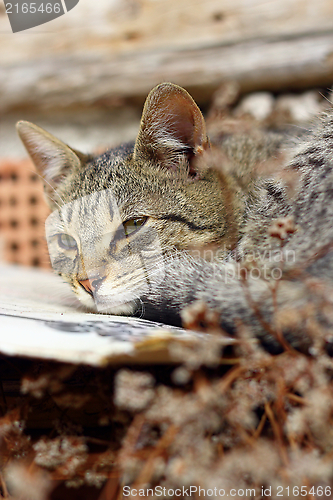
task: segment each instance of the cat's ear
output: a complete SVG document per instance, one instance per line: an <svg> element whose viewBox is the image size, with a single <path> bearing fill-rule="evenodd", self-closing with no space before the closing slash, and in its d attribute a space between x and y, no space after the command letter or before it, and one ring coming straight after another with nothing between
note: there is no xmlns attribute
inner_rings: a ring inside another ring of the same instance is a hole
<svg viewBox="0 0 333 500"><path fill-rule="evenodd" d="M191 163L194 157L198 157L210 146L206 133L205 121L199 108L187 91L180 87L171 83L163 83L154 88L148 96L145 103L139 132L134 149L134 159L146 159L157 163L171 170L176 170L179 165L180 159L184 157L189 160L191 173Z"/></svg>
<svg viewBox="0 0 333 500"><path fill-rule="evenodd" d="M82 154L74 150L55 137L51 134L36 125L26 121L19 121L16 126L19 135L38 172L44 180L45 190L47 194L54 193L66 177L72 172L80 168L89 159L88 156Z"/></svg>

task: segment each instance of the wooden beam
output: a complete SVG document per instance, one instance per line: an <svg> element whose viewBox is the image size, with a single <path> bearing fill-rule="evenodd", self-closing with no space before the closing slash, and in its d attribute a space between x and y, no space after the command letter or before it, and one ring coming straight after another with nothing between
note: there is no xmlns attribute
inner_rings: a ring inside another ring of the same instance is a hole
<svg viewBox="0 0 333 500"><path fill-rule="evenodd" d="M142 50L119 55L105 54L97 56L62 56L55 58L41 58L25 63L9 65L0 68L0 107L2 111L18 106L66 107L76 105L87 105L100 102L111 105L121 98L142 97L155 85L162 81L172 81L190 89L199 102L205 100L204 88L216 88L224 81L229 79L238 81L242 91L262 89L284 89L289 87L328 86L333 82L333 33L326 33L273 39L267 38L225 45L220 44L179 49Z"/></svg>

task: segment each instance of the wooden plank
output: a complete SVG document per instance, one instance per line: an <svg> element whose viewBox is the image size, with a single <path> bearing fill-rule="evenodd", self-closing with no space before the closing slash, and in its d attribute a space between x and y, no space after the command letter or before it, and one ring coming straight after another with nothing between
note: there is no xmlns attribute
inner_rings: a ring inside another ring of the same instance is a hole
<svg viewBox="0 0 333 500"><path fill-rule="evenodd" d="M0 5L0 64L17 64L21 62L50 56L54 58L63 55L97 55L105 52L116 55L144 50L201 47L213 44L233 44L266 37L277 38L315 33L322 33L333 29L333 2L329 0L254 0L99 0L95 3L91 0L80 0L79 4L69 13L47 24L13 35L2 3Z"/></svg>

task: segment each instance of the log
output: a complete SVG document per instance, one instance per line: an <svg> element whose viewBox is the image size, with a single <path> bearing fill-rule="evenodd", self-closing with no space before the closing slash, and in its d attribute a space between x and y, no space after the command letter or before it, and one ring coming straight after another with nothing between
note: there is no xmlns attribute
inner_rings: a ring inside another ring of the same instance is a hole
<svg viewBox="0 0 333 500"><path fill-rule="evenodd" d="M153 86L161 81L170 80L188 88L200 103L205 103L212 90L226 80L237 80L244 92L261 89L271 90L330 85L333 79L333 5L331 0L317 1L314 7L312 0L274 0L270 2L260 0L244 1L190 0L130 0L116 1L100 0L98 4L82 0L73 10L48 24L19 33L12 34L4 10L0 19L0 111L24 106L53 107L84 106L94 104L112 105L122 103L124 99L142 99Z"/></svg>
<svg viewBox="0 0 333 500"><path fill-rule="evenodd" d="M172 81L188 88L199 102L204 98L198 92L203 88L211 89L217 87L225 80L234 80L239 83L243 92L260 89L275 90L291 87L322 86L330 85L333 80L333 34L307 36L274 41L267 39L223 46L219 45L206 47L178 50L152 50L126 54L121 56L75 57L64 56L53 60L41 59L31 62L0 69L0 107L2 111L15 106L66 107L79 104L88 105L102 100L106 104L116 103L119 98L142 97L156 84L163 81Z"/></svg>

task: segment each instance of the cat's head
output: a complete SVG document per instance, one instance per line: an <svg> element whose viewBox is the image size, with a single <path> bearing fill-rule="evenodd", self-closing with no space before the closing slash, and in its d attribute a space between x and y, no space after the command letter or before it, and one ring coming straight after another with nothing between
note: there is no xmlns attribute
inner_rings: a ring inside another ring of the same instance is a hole
<svg viewBox="0 0 333 500"><path fill-rule="evenodd" d="M152 287L157 286L163 278L163 262L167 252L220 241L225 231L225 217L220 185L214 173L208 170L197 171L197 162L209 147L204 119L197 105L185 90L168 82L153 88L145 103L138 136L134 144L127 144L96 157L78 152L36 125L21 121L17 125L18 132L44 183L46 197L53 212L47 221L46 232L51 260L54 268L70 284L82 303L90 309L113 313L132 314L137 306L138 299Z"/></svg>

